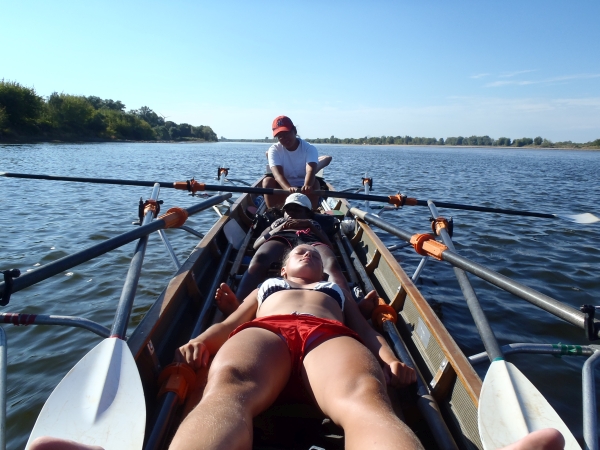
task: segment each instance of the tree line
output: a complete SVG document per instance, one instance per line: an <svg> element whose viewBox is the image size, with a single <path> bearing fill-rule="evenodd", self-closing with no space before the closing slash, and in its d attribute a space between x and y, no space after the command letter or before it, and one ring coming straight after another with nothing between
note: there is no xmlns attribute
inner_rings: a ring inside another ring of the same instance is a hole
<svg viewBox="0 0 600 450"><path fill-rule="evenodd" d="M93 96L78 96L55 92L45 98L38 95L33 88L23 86L16 82L0 80L0 138L13 139L33 138L38 139L63 139L68 140L77 139L112 140L188 140L199 139L207 141L217 141L217 136L211 128L205 125L195 126L185 123L178 124L172 121L167 121L147 106L128 111L122 102Z"/></svg>
<svg viewBox="0 0 600 450"><path fill-rule="evenodd" d="M464 146L484 146L507 147L523 147L527 146L531 147L548 148L581 148L596 147L600 148L600 139L591 142L583 143L575 143L570 141L554 142L543 138L539 136L533 139L525 137L517 139L513 139L505 137L494 139L486 135L487 136L453 137L442 138L438 139L434 138L403 136L388 136L356 138L336 138L334 135L329 138L306 139L310 143L335 144L376 145L441 145Z"/></svg>

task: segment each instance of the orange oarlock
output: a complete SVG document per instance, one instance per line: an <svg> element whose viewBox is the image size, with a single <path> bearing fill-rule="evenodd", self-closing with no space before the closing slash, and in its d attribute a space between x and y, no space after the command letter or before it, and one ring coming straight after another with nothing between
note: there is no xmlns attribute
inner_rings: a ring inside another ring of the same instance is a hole
<svg viewBox="0 0 600 450"><path fill-rule="evenodd" d="M174 228L182 226L186 221L188 217L188 213L185 209L177 207L173 207L168 210L165 214L158 218L165 220L166 224L166 228Z"/></svg>
<svg viewBox="0 0 600 450"><path fill-rule="evenodd" d="M383 323L386 321L391 321L396 324L397 318L397 312L390 305L386 304L383 299L379 298L379 303L372 312L371 319L373 323L379 330L383 330Z"/></svg>
<svg viewBox="0 0 600 450"><path fill-rule="evenodd" d="M172 363L165 368L161 373L158 379L158 382L161 386L158 396L160 396L167 392L172 392L176 394L181 405L186 397L188 392L189 386L193 385L196 379L196 375L193 369L189 365L181 363Z"/></svg>
<svg viewBox="0 0 600 450"><path fill-rule="evenodd" d="M219 178L222 175L226 177L228 174L229 168L223 168L219 167L218 172Z"/></svg>
<svg viewBox="0 0 600 450"><path fill-rule="evenodd" d="M397 207L401 207L405 205L412 206L418 205L417 204L417 199L415 198L410 198L405 196L401 194L397 194L397 195L387 197L389 198L388 202L393 205Z"/></svg>
<svg viewBox="0 0 600 450"><path fill-rule="evenodd" d="M155 219L160 211L160 203L156 200L148 199L143 203L144 216L148 213L146 212L152 211L153 213L153 217L154 215Z"/></svg>
<svg viewBox="0 0 600 450"><path fill-rule="evenodd" d="M426 256L431 256L439 260L442 260L441 254L448 248L443 244L434 240L433 235L427 234L416 234L411 237L410 242L417 253Z"/></svg>
<svg viewBox="0 0 600 450"><path fill-rule="evenodd" d="M431 226L432 230L435 234L439 236L440 235L440 231L441 229L445 229L449 231L449 226L448 222L445 218L441 217L439 217L433 220L432 219Z"/></svg>
<svg viewBox="0 0 600 450"><path fill-rule="evenodd" d="M190 180L182 182L174 182L172 186L176 189L182 190L186 190L190 192L195 193L198 191L204 191L205 189L205 185L204 183L200 183L193 179Z"/></svg>

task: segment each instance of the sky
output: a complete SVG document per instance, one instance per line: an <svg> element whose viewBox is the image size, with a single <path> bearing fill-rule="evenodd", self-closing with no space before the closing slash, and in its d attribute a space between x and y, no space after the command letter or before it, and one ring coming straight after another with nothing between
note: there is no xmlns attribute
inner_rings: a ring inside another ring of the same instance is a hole
<svg viewBox="0 0 600 450"><path fill-rule="evenodd" d="M564 1L545 0L461 1L348 0L264 1L119 0L54 1L0 0L0 77L35 89L38 94L46 97L54 91L123 101L129 111L146 105L172 122L211 126L218 136L230 138L263 138L271 135L271 123L277 115L289 115L304 138L330 137L399 136L441 137L481 135L515 138L541 136L553 141L586 142L600 138L600 2L596 0Z"/></svg>

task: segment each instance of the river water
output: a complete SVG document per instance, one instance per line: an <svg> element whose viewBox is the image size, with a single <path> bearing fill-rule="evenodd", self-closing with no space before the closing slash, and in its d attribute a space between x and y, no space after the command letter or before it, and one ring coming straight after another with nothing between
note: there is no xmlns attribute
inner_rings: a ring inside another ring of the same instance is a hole
<svg viewBox="0 0 600 450"><path fill-rule="evenodd" d="M327 179L339 189L359 187L365 171L374 178L374 194L391 195L399 192L415 198L561 214L591 212L600 216L600 152L427 147L317 145L321 154L333 155L333 162L326 171ZM140 197L149 198L151 188L0 178L0 270L16 267L24 272L132 229ZM457 252L576 308L583 304L600 304L600 224L579 225L564 221L440 209L441 214L455 218L454 237ZM18 172L72 176L167 181L182 181L192 177L214 185L218 165L230 167L230 178L254 182L263 171L267 144L245 143L180 144L104 143L80 144L0 145L0 172ZM9 365L7 387L8 406L7 449L22 449L45 399L65 374L102 338L83 330L44 326L18 327L6 325ZM3 312L83 316L110 328L134 246L134 243L14 294ZM522 342L586 344L584 332L513 296L470 277L500 343ZM584 360L576 357L514 356L509 358L538 387L576 435L581 437L581 370ZM445 263L429 262L418 284L427 299L434 304L447 328L467 355L484 351L452 271ZM151 237L130 322L130 332L165 286L174 269L157 235ZM428 210L420 206L385 213L384 217L410 232L425 232L429 230ZM197 243L193 236L176 229L168 234L181 261ZM160 198L164 200L163 210L173 206L189 206L199 201L183 192L163 188ZM214 212L208 210L189 219L188 224L203 233L217 220ZM394 253L411 274L420 259L405 248ZM398 239L380 232L386 245L398 244ZM487 364L477 368L483 377Z"/></svg>

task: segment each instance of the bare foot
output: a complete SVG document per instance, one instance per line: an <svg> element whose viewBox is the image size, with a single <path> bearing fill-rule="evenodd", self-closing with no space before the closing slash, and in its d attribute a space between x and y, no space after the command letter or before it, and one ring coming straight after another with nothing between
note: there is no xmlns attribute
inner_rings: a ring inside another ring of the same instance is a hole
<svg viewBox="0 0 600 450"><path fill-rule="evenodd" d="M374 289L358 302L358 306L361 313L367 320L371 319L372 312L378 304L379 298L377 293Z"/></svg>
<svg viewBox="0 0 600 450"><path fill-rule="evenodd" d="M233 313L239 307L240 303L235 294L231 289L226 283L221 283L220 287L217 290L215 296L215 300L218 308L226 317Z"/></svg>
<svg viewBox="0 0 600 450"><path fill-rule="evenodd" d="M502 449L503 450L560 450L564 449L565 441L563 436L558 430L551 428L539 430L533 432L516 442Z"/></svg>
<svg viewBox="0 0 600 450"><path fill-rule="evenodd" d="M82 444L69 440L62 439L45 436L35 439L29 447L30 450L103 450L102 447Z"/></svg>

